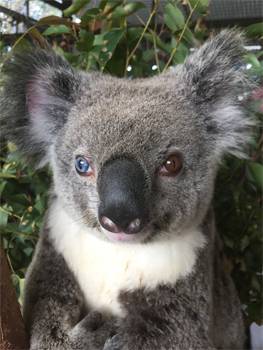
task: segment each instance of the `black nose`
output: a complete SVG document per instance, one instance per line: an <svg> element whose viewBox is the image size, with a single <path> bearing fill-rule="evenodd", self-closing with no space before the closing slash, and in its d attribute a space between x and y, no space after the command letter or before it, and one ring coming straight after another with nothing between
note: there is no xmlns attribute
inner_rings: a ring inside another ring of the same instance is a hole
<svg viewBox="0 0 263 350"><path fill-rule="evenodd" d="M140 164L133 160L125 158L120 158L107 162L102 169L99 177L98 188L100 200L99 217L100 224L107 230L114 233L123 232L130 234L138 233L144 227L147 217L147 213L145 197L146 187L145 173Z"/></svg>

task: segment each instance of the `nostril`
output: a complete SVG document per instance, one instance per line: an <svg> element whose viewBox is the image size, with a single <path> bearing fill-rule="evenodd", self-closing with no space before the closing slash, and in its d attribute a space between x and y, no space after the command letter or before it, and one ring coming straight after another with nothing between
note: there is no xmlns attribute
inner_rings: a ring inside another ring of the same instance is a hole
<svg viewBox="0 0 263 350"><path fill-rule="evenodd" d="M122 231L121 228L118 227L112 220L105 216L103 216L100 218L100 222L102 226L102 227L109 231L114 233L118 233Z"/></svg>
<svg viewBox="0 0 263 350"><path fill-rule="evenodd" d="M141 227L141 220L138 218L137 218L131 222L128 226L127 229L127 233L136 233L140 231Z"/></svg>
<svg viewBox="0 0 263 350"><path fill-rule="evenodd" d="M124 227L122 227L114 223L110 218L105 216L101 216L99 220L102 227L107 230L113 233L119 233L121 232L129 234L133 234L137 233L141 230L142 226L141 223L143 222L138 218L137 218L130 222L128 226Z"/></svg>

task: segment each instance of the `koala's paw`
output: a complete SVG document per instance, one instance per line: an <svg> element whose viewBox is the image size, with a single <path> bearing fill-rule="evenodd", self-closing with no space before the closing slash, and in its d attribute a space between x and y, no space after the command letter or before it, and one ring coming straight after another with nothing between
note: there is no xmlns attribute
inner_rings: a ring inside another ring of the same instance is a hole
<svg viewBox="0 0 263 350"><path fill-rule="evenodd" d="M123 344L123 340L121 336L117 334L107 340L103 348L103 350L127 350L127 347Z"/></svg>
<svg viewBox="0 0 263 350"><path fill-rule="evenodd" d="M112 318L105 318L98 312L91 312L83 319L71 330L69 335L71 340L72 349L85 350L99 350L103 349L104 343L116 333L116 321Z"/></svg>

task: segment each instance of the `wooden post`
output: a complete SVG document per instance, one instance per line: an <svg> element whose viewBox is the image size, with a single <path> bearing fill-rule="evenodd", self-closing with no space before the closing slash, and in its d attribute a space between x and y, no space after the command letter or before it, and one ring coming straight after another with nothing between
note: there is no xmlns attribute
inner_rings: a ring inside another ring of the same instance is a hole
<svg viewBox="0 0 263 350"><path fill-rule="evenodd" d="M0 247L0 350L28 350L29 348L28 342L21 314L19 305L17 300L15 291L11 281L11 273L4 251L2 247Z"/></svg>

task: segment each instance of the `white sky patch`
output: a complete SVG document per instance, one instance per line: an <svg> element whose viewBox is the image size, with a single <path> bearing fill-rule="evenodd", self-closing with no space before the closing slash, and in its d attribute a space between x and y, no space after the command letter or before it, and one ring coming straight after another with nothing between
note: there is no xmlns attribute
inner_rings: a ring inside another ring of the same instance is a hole
<svg viewBox="0 0 263 350"><path fill-rule="evenodd" d="M248 46L244 46L246 50L251 51L257 51L262 49L262 46L260 45L250 45Z"/></svg>

